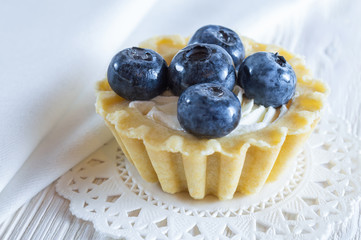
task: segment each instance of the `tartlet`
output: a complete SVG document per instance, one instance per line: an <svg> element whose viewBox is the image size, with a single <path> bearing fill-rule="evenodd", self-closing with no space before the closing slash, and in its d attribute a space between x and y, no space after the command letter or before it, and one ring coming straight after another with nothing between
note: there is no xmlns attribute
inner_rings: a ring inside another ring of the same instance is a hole
<svg viewBox="0 0 361 240"><path fill-rule="evenodd" d="M235 193L248 194L259 192L266 182L275 181L278 177L301 150L304 143L320 119L321 111L325 104L328 89L324 83L313 78L310 72L306 67L303 59L277 46L258 43L246 37L241 37L247 56L258 51L279 52L293 68L297 76L296 93L292 100L287 104L288 110L282 117L263 128L259 130L239 135L232 134L217 139L200 139L186 132L174 130L146 117L136 109L128 107L129 102L112 91L106 79L97 83L96 91L97 96L96 105L96 110L104 119L106 124L112 132L127 158L137 169L139 173L147 182L159 182L164 192L173 193L188 191L191 198L200 199L211 193L221 199L232 199ZM176 53L187 45L188 39L177 35L155 37L141 43L140 47L156 50L169 64Z"/></svg>

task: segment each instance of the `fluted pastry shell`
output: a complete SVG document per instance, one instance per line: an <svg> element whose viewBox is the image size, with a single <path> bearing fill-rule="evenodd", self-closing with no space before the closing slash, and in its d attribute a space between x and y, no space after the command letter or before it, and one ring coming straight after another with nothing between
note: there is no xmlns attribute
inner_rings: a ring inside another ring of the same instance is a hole
<svg viewBox="0 0 361 240"><path fill-rule="evenodd" d="M314 79L301 58L277 46L261 44L248 38L242 37L243 42L247 56L253 52L264 51L276 52L285 57L295 71L297 77L296 92L295 96L288 104L288 111L279 119L260 130L236 136L232 135L214 139L200 139L185 132L174 130L147 118L134 108L128 108L128 101L119 96L111 90L106 79L97 83L97 93L96 110L104 119L128 159L137 169L139 173L147 182L159 182L164 192L173 193L187 190L192 198L201 199L210 193L221 199L231 199L236 191L242 194L249 194L258 192L267 181L274 181L300 151L304 143L320 119L320 113L324 105L328 90L324 83ZM174 55L187 44L188 39L177 35L152 38L140 44L140 47L153 49L162 55L169 64Z"/></svg>

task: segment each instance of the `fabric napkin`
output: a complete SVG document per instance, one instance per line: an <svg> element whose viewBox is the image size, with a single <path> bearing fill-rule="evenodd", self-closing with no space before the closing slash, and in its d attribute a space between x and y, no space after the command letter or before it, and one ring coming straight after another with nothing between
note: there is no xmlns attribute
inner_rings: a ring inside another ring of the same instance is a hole
<svg viewBox="0 0 361 240"><path fill-rule="evenodd" d="M0 223L29 199L81 160L111 139L111 134L104 126L102 119L95 114L95 82L105 77L107 65L115 52L121 47L123 42L133 31L155 1L142 2L142 8L138 9L141 1L108 1L106 5L98 1L59 1L55 2L43 1L32 2L22 1L1 1L0 6L0 77L1 81L0 96L0 174ZM137 15L133 14L137 9Z"/></svg>
<svg viewBox="0 0 361 240"><path fill-rule="evenodd" d="M0 117L0 223L29 199L76 164L112 138L111 134L104 126L102 119L95 114L94 101L94 85L96 81L104 78L108 63L113 55L122 48L130 47L151 36L165 34L176 34L189 35L201 26L208 24L218 24L227 26L260 41L274 39L272 32L277 28L291 26L291 22L303 17L314 1L288 1L284 0L270 1L260 0L249 2L230 1L222 3L206 1L160 1L155 0L141 1L105 1L86 0L72 1L68 0L53 2L43 0L32 2L15 0L0 2Z"/></svg>

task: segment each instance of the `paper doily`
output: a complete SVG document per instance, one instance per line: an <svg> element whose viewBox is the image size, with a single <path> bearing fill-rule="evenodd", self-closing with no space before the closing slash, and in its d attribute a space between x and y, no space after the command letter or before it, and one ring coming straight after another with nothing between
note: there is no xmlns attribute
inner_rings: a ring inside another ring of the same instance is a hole
<svg viewBox="0 0 361 240"><path fill-rule="evenodd" d="M95 229L114 237L122 237L132 239L333 239L350 239L355 235L360 211L358 205L361 198L361 141L350 133L350 127L345 121L332 115L324 117L310 138L304 149L292 166L279 181L265 186L259 194L244 196L236 195L233 200L221 201L210 195L203 200L193 200L185 192L173 195L162 192L159 185L145 182L138 174L134 167L128 162L115 141L110 142L68 172L59 179L56 186L57 193L70 200L70 209L73 214L82 219L93 222Z"/></svg>

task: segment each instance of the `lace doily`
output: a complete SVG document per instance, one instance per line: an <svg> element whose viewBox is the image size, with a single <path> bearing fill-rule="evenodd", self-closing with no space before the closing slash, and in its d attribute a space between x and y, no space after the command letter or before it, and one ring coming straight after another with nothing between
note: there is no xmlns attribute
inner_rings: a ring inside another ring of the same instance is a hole
<svg viewBox="0 0 361 240"><path fill-rule="evenodd" d="M221 201L210 195L203 200L193 200L185 193L171 195L163 192L158 184L147 183L138 174L134 167L128 162L115 141L110 142L61 177L57 183L57 193L70 200L70 209L73 214L82 219L93 222L95 229L114 237L123 237L131 239L333 239L349 239L355 234L360 211L358 205L361 198L361 141L350 133L350 126L342 119L331 115L324 117L310 138L303 151L287 172L277 182L266 185L259 194L244 196L236 195L233 200Z"/></svg>

